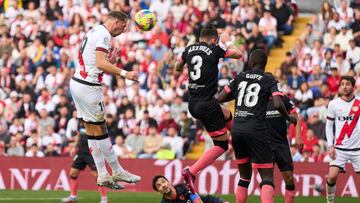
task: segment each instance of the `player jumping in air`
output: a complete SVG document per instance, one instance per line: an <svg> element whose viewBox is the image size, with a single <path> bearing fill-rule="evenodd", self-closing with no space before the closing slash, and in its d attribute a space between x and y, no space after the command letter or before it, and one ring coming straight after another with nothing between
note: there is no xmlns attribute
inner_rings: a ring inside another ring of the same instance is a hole
<svg viewBox="0 0 360 203"><path fill-rule="evenodd" d="M327 181L326 194L328 203L333 203L335 198L336 186L336 181L340 172L345 172L345 164L350 160L356 173L360 174L360 130L359 126L360 106L360 98L358 98L354 95L355 85L355 79L350 76L342 76L340 80L339 97L331 101L328 106L328 109L326 125L326 134L329 151L329 155L331 159ZM335 125L335 134L334 131L334 123Z"/></svg>
<svg viewBox="0 0 360 203"><path fill-rule="evenodd" d="M111 39L121 34L124 30L127 24L128 16L124 13L120 11L111 11L108 15L105 23L97 26L87 32L83 39L78 55L78 61L74 75L70 82L70 90L78 113L78 117L83 120L86 131L90 153L94 159L98 173L97 186L103 186L115 189L121 189L124 187L116 181L123 181L131 183L139 182L141 178L124 170L119 163L107 133L104 116L103 89L101 84L103 72L117 76L121 76L137 82L138 77L136 72L129 72L120 69L111 63L115 61L115 53L108 57ZM112 169L112 176L109 175L106 169L104 160L106 160Z"/></svg>
<svg viewBox="0 0 360 203"><path fill-rule="evenodd" d="M249 65L250 69L241 73L226 86L217 96L219 102L223 102L229 99L235 99L235 110L234 123L231 131L232 137L232 143L235 153L240 174L240 179L236 193L236 202L241 203L246 202L247 196L247 189L250 183L252 172L252 168L257 168L260 174L262 180L260 184L261 190L261 201L264 203L272 203L274 194L273 173L273 154L270 145L270 136L266 129L265 116L266 106L271 96L274 107L288 120L292 123L296 123L296 118L289 115L283 103L282 98L283 93L279 89L279 83L271 76L264 73L267 62L267 54L262 50L257 49L250 54L249 61Z"/></svg>
<svg viewBox="0 0 360 203"><path fill-rule="evenodd" d="M71 168L69 173L70 179L70 196L62 199L61 202L64 203L74 203L78 201L77 196L78 182L78 178L80 171L84 170L87 165L91 169L91 174L95 177L97 177L97 173L95 164L94 160L89 152L86 133L82 123L79 121L79 129L75 138L75 147L70 152L70 154L73 158L73 164ZM101 195L101 199L100 203L107 203L106 191L104 187L98 187L98 191L99 191Z"/></svg>
<svg viewBox="0 0 360 203"><path fill-rule="evenodd" d="M190 96L189 103L189 111L193 117L200 120L205 127L214 142L214 146L202 155L202 157L191 167L184 170L183 174L185 181L189 186L190 190L195 193L193 182L197 173L209 165L225 152L227 151L229 134L227 132L231 130L232 118L230 111L221 107L214 97L217 91L218 85L218 63L220 58L241 58L241 52L232 43L228 34L223 34L220 38L220 45L218 45L219 38L217 30L215 26L208 24L201 30L200 37L200 42L187 47L183 53L180 61L174 66L177 72L182 71L184 65L187 64L189 71L189 81L188 88Z"/></svg>

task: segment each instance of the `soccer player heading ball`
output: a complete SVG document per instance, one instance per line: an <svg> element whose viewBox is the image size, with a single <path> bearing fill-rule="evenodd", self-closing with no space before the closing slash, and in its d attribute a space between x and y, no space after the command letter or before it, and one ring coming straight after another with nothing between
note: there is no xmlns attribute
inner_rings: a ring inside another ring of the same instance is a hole
<svg viewBox="0 0 360 203"><path fill-rule="evenodd" d="M80 48L78 54L78 61L74 75L70 82L70 90L78 113L78 117L83 120L86 131L90 153L94 159L98 173L97 185L108 187L114 189L121 189L124 187L116 181L123 181L131 183L139 182L141 178L124 170L120 165L113 149L107 133L104 116L104 109L102 83L101 85L103 72L114 75L123 77L130 80L137 81L138 79L137 73L132 71L130 72L120 69L114 65L116 57L114 56L117 51L116 49L109 55L110 44L111 38L120 35L124 30L128 21L128 16L124 13L120 11L111 11L105 23L101 25L96 26L85 34ZM106 169L104 158L112 168L112 176L109 175Z"/></svg>

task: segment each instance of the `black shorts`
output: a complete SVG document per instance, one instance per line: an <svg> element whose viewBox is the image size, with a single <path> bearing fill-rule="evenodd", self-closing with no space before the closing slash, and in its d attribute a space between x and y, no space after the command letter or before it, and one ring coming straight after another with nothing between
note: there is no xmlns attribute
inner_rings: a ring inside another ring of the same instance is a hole
<svg viewBox="0 0 360 203"><path fill-rule="evenodd" d="M272 144L271 148L274 154L274 161L277 165L279 169L281 172L288 171L293 171L293 163L291 153L289 147L290 146L286 143L282 144L278 143L272 143Z"/></svg>
<svg viewBox="0 0 360 203"><path fill-rule="evenodd" d="M232 131L232 143L234 150L237 164L243 164L251 161L253 168L273 168L273 153L270 147L270 142L267 138L267 131L260 131L255 133L247 132L243 132L241 133Z"/></svg>
<svg viewBox="0 0 360 203"><path fill-rule="evenodd" d="M73 168L80 170L84 170L86 166L89 166L90 170L95 171L96 171L96 168L93 157L89 154L90 155L82 154L77 154L73 159L72 169Z"/></svg>
<svg viewBox="0 0 360 203"><path fill-rule="evenodd" d="M205 128L208 132L211 137L216 137L224 134L227 132L226 123L222 109L216 99L212 99L208 100L204 100L206 101L198 100L190 100L189 103L189 111L193 117L201 121Z"/></svg>

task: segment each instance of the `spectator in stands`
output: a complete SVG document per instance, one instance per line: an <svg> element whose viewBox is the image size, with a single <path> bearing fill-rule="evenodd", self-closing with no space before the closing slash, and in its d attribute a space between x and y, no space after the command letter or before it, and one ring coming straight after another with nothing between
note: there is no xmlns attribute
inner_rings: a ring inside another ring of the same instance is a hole
<svg viewBox="0 0 360 203"><path fill-rule="evenodd" d="M346 54L346 60L350 63L351 69L353 69L357 72L359 72L360 70L360 47L355 45L357 44L356 43L353 39L349 41L349 49L347 49Z"/></svg>
<svg viewBox="0 0 360 203"><path fill-rule="evenodd" d="M293 162L301 162L301 161L303 158L301 154L298 150L297 146L294 144L293 143L290 147L290 150Z"/></svg>
<svg viewBox="0 0 360 203"><path fill-rule="evenodd" d="M321 14L322 20L326 25L331 21L329 20L333 19L334 13L334 9L331 4L330 4L328 0L324 0L322 4L321 10Z"/></svg>
<svg viewBox="0 0 360 203"><path fill-rule="evenodd" d="M266 9L264 11L264 16L260 19L259 24L259 30L265 38L266 40L267 48L270 49L274 46L275 42L277 39L277 21L273 16L272 18L270 10Z"/></svg>
<svg viewBox="0 0 360 203"><path fill-rule="evenodd" d="M37 144L33 144L31 147L25 154L26 157L43 157L46 155L41 151L39 150Z"/></svg>
<svg viewBox="0 0 360 203"><path fill-rule="evenodd" d="M46 158L47 157L55 157L59 156L59 153L57 149L59 147L53 146L55 145L50 143L46 145L46 149L44 150Z"/></svg>
<svg viewBox="0 0 360 203"><path fill-rule="evenodd" d="M285 35L287 35L291 34L293 27L292 29L292 24L294 19L293 12L290 7L286 4L285 4L283 0L275 0L275 4L272 5L271 10L271 14L276 18L277 24L277 30L279 31L283 31Z"/></svg>
<svg viewBox="0 0 360 203"><path fill-rule="evenodd" d="M167 130L166 136L163 139L163 144L168 143L170 146L171 150L175 152L176 154L176 158L177 158L181 159L183 156L183 150L184 140L180 137L178 136L177 127L176 125L170 125L168 129Z"/></svg>
<svg viewBox="0 0 360 203"><path fill-rule="evenodd" d="M325 124L319 117L319 113L317 112L313 112L308 118L308 122L307 120L308 125L308 129L310 129L315 133L313 134L317 137L319 146L321 147L321 152L324 152L326 147L326 143L325 128Z"/></svg>
<svg viewBox="0 0 360 203"><path fill-rule="evenodd" d="M298 108L302 111L303 111L312 106L314 97L313 98L313 94L310 88L309 89L309 85L307 82L303 82L300 87L295 93L294 98L297 104Z"/></svg>
<svg viewBox="0 0 360 203"><path fill-rule="evenodd" d="M138 156L140 158L155 158L155 154L159 151L162 146L163 142L163 138L162 137L157 131L157 125L155 124L151 125L150 125L148 130L149 135L144 138L143 153Z"/></svg>
<svg viewBox="0 0 360 203"><path fill-rule="evenodd" d="M312 92L313 92L314 98L318 97L319 94L320 96L320 88L321 84L325 83L326 81L326 75L322 73L321 67L318 65L316 65L313 70L312 74L309 76L307 81Z"/></svg>
<svg viewBox="0 0 360 203"><path fill-rule="evenodd" d="M306 135L303 139L304 145L304 151L308 150L311 153L313 149L313 145L317 145L318 144L318 140L316 136L315 136L313 131L312 129L308 129Z"/></svg>
<svg viewBox="0 0 360 203"><path fill-rule="evenodd" d="M353 20L353 10L350 6L347 0L340 0L340 6L336 8L337 12L339 13L340 19L344 21L346 24L350 24Z"/></svg>
<svg viewBox="0 0 360 203"><path fill-rule="evenodd" d="M336 67L339 72L340 76L347 75L351 67L350 68L350 63L348 61L344 60L343 56L342 54L338 54L336 57Z"/></svg>
<svg viewBox="0 0 360 203"><path fill-rule="evenodd" d="M334 57L333 56L333 51L330 49L326 49L325 54L324 52L324 57L320 63L320 67L322 68L322 72L325 74L326 74L330 75L331 73L330 69L334 67L336 67L336 61Z"/></svg>
<svg viewBox="0 0 360 203"><path fill-rule="evenodd" d="M113 146L114 151L116 155L120 158L133 158L134 156L133 152L132 151L131 147L125 144L124 145L124 140L122 136L118 135L115 139L115 144Z"/></svg>
<svg viewBox="0 0 360 203"><path fill-rule="evenodd" d="M266 51L267 51L266 43L266 39L264 37L260 31L259 33L259 29L257 25L256 25L252 27L252 31L250 35L250 37L247 41L250 52L256 49L262 49Z"/></svg>
<svg viewBox="0 0 360 203"><path fill-rule="evenodd" d="M183 100L178 94L172 102L170 108L171 114L177 123L178 122L179 122L181 117L182 116L180 116L183 111L187 111L188 107L188 104L185 102Z"/></svg>
<svg viewBox="0 0 360 203"><path fill-rule="evenodd" d="M349 42L352 38L353 40L353 35L351 31L349 30L347 30L346 26L344 26L340 29L342 30L336 35L335 39L335 43L340 45L340 48L344 51L349 50Z"/></svg>
<svg viewBox="0 0 360 203"><path fill-rule="evenodd" d="M175 128L176 131L178 131L178 127L176 122L173 118L170 111L169 111L165 112L165 113L164 117L160 123L158 128L158 132L162 135L164 135L169 131L167 130L171 127Z"/></svg>
<svg viewBox="0 0 360 203"><path fill-rule="evenodd" d="M281 74L288 75L292 72L290 72L291 67L296 66L295 60L294 59L291 53L292 52L286 52L286 56L285 60L281 63L280 67L281 71Z"/></svg>
<svg viewBox="0 0 360 203"><path fill-rule="evenodd" d="M7 150L7 155L10 156L24 156L25 152L24 151L23 145L22 147L21 145L15 136L12 136L10 140L9 148Z"/></svg>
<svg viewBox="0 0 360 203"><path fill-rule="evenodd" d="M144 135L141 135L140 131L140 127L138 123L132 130L132 132L126 137L125 141L125 145L130 147L132 149L134 156L134 157L138 157L136 156L141 153L143 149Z"/></svg>
<svg viewBox="0 0 360 203"><path fill-rule="evenodd" d="M346 26L346 22L343 20L341 20L339 15L336 11L333 16L332 20L330 20L328 24L328 28L334 27L337 30L335 31L340 31L342 27L345 27Z"/></svg>
<svg viewBox="0 0 360 203"><path fill-rule="evenodd" d="M299 74L299 72L297 66L292 66L290 70L291 75L288 75L287 80L287 85L288 85L290 89L289 90L290 95L294 95L296 90L299 88L300 88L300 86L305 80L303 76Z"/></svg>
<svg viewBox="0 0 360 203"><path fill-rule="evenodd" d="M357 46L360 46L360 8L356 8L354 14L354 21L351 23L350 28L352 32L353 36Z"/></svg>

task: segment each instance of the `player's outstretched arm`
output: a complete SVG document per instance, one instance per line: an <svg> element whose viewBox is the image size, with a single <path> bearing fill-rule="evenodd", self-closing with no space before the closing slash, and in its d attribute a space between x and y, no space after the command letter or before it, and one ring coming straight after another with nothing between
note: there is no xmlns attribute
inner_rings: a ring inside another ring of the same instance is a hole
<svg viewBox="0 0 360 203"><path fill-rule="evenodd" d="M273 104L274 106L282 115L283 116L290 122L296 125L297 123L297 121L295 117L294 116L290 116L284 104L281 96L275 95L277 96L272 96Z"/></svg>
<svg viewBox="0 0 360 203"><path fill-rule="evenodd" d="M234 99L225 89L225 88L223 89L219 92L216 94L215 95L215 100L216 98L218 102L221 103L230 101Z"/></svg>
<svg viewBox="0 0 360 203"><path fill-rule="evenodd" d="M242 54L242 53L233 43L230 38L230 37L227 33L223 33L220 37L222 43L226 46L227 50L224 57L227 58L233 58L237 59L241 58Z"/></svg>
<svg viewBox="0 0 360 203"><path fill-rule="evenodd" d="M180 59L175 63L174 70L174 75L176 76L180 75L180 74L183 70L184 67L186 63L181 59Z"/></svg>
<svg viewBox="0 0 360 203"><path fill-rule="evenodd" d="M295 138L295 142L299 150L302 150L303 148L303 142L301 134L301 119L296 111L292 114L295 118L296 118L297 122L295 130L296 132Z"/></svg>
<svg viewBox="0 0 360 203"><path fill-rule="evenodd" d="M138 82L138 76L136 72L132 71L127 71L120 69L114 65L110 63L107 59L107 53L100 51L96 51L96 64L98 68L107 73L114 75L121 76L127 79L132 80L136 82Z"/></svg>

